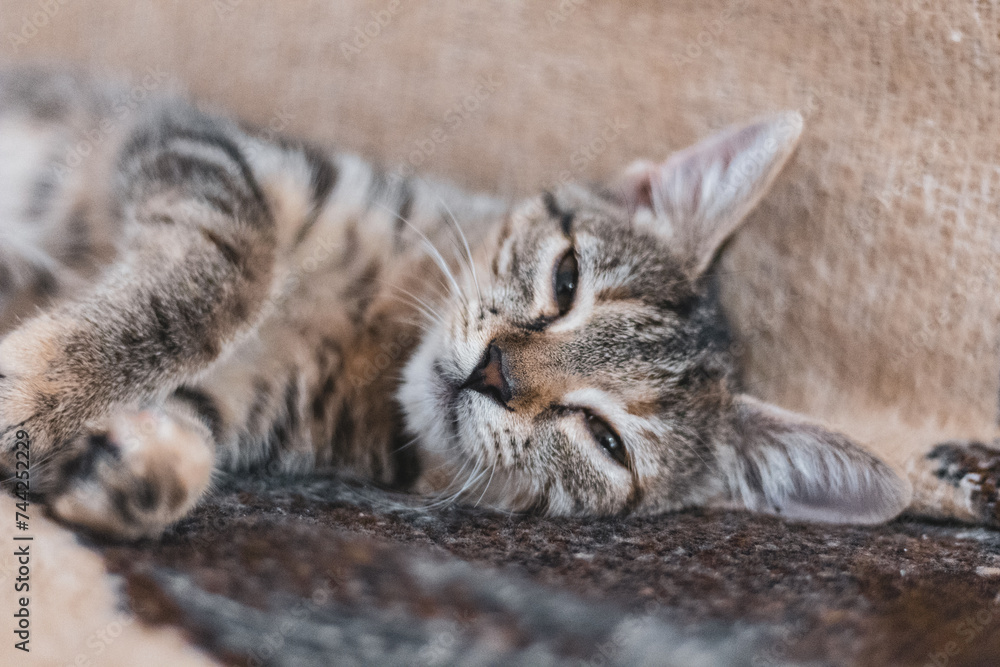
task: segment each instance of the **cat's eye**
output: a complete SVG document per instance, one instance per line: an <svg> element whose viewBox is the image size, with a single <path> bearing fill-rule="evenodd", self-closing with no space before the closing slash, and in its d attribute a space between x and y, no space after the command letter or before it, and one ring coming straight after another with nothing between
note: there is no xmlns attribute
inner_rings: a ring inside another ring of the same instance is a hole
<svg viewBox="0 0 1000 667"><path fill-rule="evenodd" d="M628 460L627 453L620 438L603 419L589 412L586 415L586 422L589 429L594 438L610 457L619 464L627 468L628 466Z"/></svg>
<svg viewBox="0 0 1000 667"><path fill-rule="evenodd" d="M565 315L572 307L575 297L578 281L578 263L573 249L571 247L560 259L555 269L554 278L554 293L560 316Z"/></svg>

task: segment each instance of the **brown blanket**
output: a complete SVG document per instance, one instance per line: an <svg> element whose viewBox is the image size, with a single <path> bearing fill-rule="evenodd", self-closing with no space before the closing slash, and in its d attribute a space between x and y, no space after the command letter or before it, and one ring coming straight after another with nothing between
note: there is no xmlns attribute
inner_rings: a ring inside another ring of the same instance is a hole
<svg viewBox="0 0 1000 667"><path fill-rule="evenodd" d="M811 526L740 514L685 513L649 520L562 521L491 514L472 509L420 510L413 502L327 478L247 480L221 491L160 541L120 546L84 539L82 548L66 532L33 517L31 655L19 655L9 637L0 648L3 665L200 665L212 660L235 665L668 665L679 666L824 664L893 665L988 665L1000 654L1000 535L990 530L931 525L903 519L879 528ZM2 617L12 626L11 561L6 560ZM4 520L0 540L13 544Z"/></svg>

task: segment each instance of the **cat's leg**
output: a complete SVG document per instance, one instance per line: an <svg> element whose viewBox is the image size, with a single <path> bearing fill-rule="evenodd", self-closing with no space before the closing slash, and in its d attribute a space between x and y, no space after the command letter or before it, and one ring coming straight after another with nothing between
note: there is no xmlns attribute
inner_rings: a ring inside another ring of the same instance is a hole
<svg viewBox="0 0 1000 667"><path fill-rule="evenodd" d="M43 468L42 474L56 474L58 491L49 497L52 512L60 519L108 535L123 538L154 536L186 514L209 488L215 471L269 470L275 472L300 472L329 461L329 448L316 446L335 439L329 411L336 409L335 393L341 369L339 348L312 339L282 318L273 318L194 383L180 386L164 400L142 409L117 410L111 416L88 425L77 454L57 468Z"/></svg>
<svg viewBox="0 0 1000 667"><path fill-rule="evenodd" d="M968 522L1000 527L1000 444L1000 440L987 443L975 440L952 440L937 445L911 461L908 472L913 486L914 494L909 510L916 514L946 519L956 519Z"/></svg>
<svg viewBox="0 0 1000 667"><path fill-rule="evenodd" d="M127 234L121 259L87 297L63 304L20 325L0 342L0 463L12 471L16 432L26 432L31 439L31 460L53 469L114 441L88 437L102 431L119 432L130 411L159 402L182 383L204 371L251 325L270 291L275 253L275 225L264 196L225 126L191 111L175 111L148 129L137 133L120 154L117 171L118 195ZM41 474L48 488L31 488L44 494L58 494L69 482ZM141 483L131 487L144 494Z"/></svg>

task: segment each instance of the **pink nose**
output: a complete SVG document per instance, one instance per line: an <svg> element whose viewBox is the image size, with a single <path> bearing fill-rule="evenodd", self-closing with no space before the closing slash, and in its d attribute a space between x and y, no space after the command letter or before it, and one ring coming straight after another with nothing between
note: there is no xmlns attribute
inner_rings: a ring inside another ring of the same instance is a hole
<svg viewBox="0 0 1000 667"><path fill-rule="evenodd" d="M491 398L504 407L509 409L508 403L514 395L505 371L504 357L500 348L494 344L490 343L478 365L473 371L462 387L475 391Z"/></svg>

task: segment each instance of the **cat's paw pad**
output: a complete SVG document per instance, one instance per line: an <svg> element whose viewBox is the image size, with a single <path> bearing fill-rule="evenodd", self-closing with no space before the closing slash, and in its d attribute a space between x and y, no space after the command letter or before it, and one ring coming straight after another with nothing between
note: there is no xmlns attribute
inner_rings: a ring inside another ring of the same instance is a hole
<svg viewBox="0 0 1000 667"><path fill-rule="evenodd" d="M959 508L966 511L972 520L1000 527L1000 490L1000 448L977 441L967 440L955 440L936 445L923 459L928 472L942 484L944 489L951 489L950 498Z"/></svg>
<svg viewBox="0 0 1000 667"><path fill-rule="evenodd" d="M134 539L157 536L169 525L184 516L193 506L209 484L212 470L212 456L207 430L199 424L176 418L160 411L143 411L117 415L89 434L75 448L79 453L60 467L59 492L45 499L53 514L63 521L105 535L121 539Z"/></svg>

